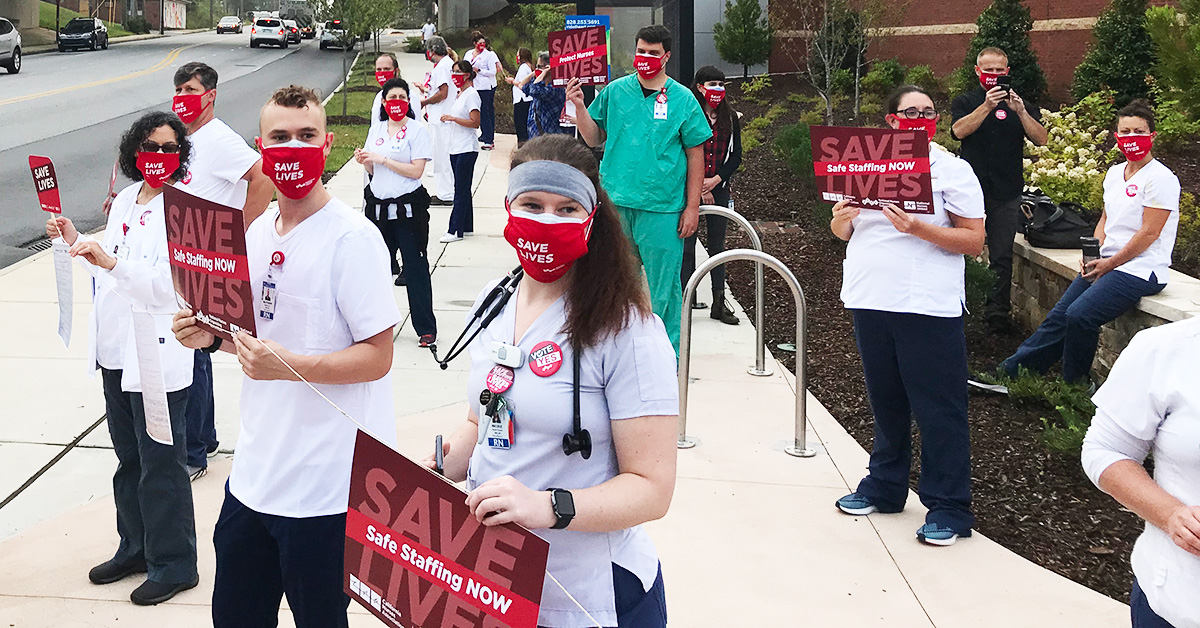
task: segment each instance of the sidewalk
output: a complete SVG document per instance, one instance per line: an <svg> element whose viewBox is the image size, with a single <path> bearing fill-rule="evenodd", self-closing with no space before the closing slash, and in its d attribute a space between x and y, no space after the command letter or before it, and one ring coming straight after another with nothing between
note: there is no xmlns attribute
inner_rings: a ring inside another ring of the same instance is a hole
<svg viewBox="0 0 1200 628"><path fill-rule="evenodd" d="M754 358L754 327L738 307L742 324L731 328L703 316L695 318L688 425L699 446L679 452L678 483L669 515L647 526L661 556L672 625L699 628L796 626L981 627L1043 626L1093 628L1128 626L1128 608L1022 559L978 534L947 549L921 546L913 536L925 513L914 495L905 514L847 517L832 506L863 474L868 456L813 397L809 397L810 445L819 451L814 459L793 458L782 451L791 438L795 382L774 359L767 359L774 376L757 379L745 373ZM102 424L0 513L0 623L26 628L77 626L208 626L214 564L211 536L231 459L227 452L211 462L209 475L194 483L202 584L155 608L134 607L127 599L138 578L102 587L89 584L86 570L110 556L116 542L110 479L116 463ZM104 414L99 384L82 376L89 294L83 271L76 271L74 339L68 352L56 337L52 260L44 252L0 272L0 313L13 331L0 338L0 376L5 380L5 412L0 421L0 500ZM502 236L508 155L516 142L512 136L499 136L495 152L482 153L476 172L476 235L445 246L435 241L448 219L449 208L432 207L430 256L440 337L445 344L456 337L481 286L515 266L515 255ZM425 455L435 434L448 432L465 418L466 360L439 371L426 349L419 349L407 318L396 336L393 369L397 435L401 450L414 458ZM235 447L241 373L232 355L216 354L214 368L218 426L223 453ZM361 169L352 160L327 187L351 205L361 205ZM352 626L378 626L378 622L352 603ZM396 299L405 310L405 292L397 287ZM293 625L286 611L280 625Z"/></svg>

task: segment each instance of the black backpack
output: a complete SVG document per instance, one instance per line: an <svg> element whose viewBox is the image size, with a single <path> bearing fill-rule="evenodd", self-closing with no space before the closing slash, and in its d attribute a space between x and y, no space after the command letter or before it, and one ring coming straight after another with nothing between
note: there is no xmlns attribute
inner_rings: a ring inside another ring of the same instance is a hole
<svg viewBox="0 0 1200 628"><path fill-rule="evenodd" d="M1043 194L1027 192L1022 197L1023 232L1029 245L1040 248L1075 249L1080 247L1080 237L1093 237L1096 224L1084 217L1081 207L1073 203L1056 204Z"/></svg>

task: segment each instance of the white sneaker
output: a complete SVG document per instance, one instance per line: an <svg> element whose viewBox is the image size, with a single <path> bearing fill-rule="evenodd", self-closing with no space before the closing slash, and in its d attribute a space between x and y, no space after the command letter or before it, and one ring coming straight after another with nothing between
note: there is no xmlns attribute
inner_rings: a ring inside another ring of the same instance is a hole
<svg viewBox="0 0 1200 628"><path fill-rule="evenodd" d="M443 235L439 240L440 243L450 243L459 241L463 240L463 236L453 235L455 234L446 233L448 234Z"/></svg>

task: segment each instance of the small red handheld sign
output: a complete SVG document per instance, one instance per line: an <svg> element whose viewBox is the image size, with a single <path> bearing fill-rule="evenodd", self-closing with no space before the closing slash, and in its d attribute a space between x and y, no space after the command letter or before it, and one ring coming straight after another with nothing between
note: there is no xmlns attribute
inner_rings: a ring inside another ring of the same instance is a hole
<svg viewBox="0 0 1200 628"><path fill-rule="evenodd" d="M49 158L45 157L30 155L28 159L41 209L45 211L61 215L62 209L58 181L52 162Z"/></svg>

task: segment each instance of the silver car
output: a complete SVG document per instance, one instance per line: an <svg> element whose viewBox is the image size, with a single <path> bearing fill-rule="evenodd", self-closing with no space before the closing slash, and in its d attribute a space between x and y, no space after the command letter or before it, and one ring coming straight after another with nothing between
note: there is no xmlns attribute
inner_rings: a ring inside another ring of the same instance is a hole
<svg viewBox="0 0 1200 628"><path fill-rule="evenodd" d="M9 20L0 17L0 66L5 67L10 75L20 72L22 60L22 41L20 33Z"/></svg>
<svg viewBox="0 0 1200 628"><path fill-rule="evenodd" d="M260 18L255 21L251 30L250 47L255 48L264 43L278 46L286 49L289 45L288 29L279 18Z"/></svg>

